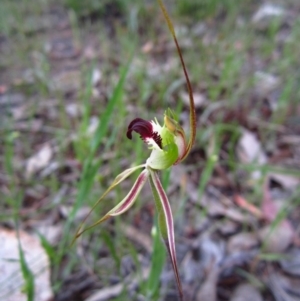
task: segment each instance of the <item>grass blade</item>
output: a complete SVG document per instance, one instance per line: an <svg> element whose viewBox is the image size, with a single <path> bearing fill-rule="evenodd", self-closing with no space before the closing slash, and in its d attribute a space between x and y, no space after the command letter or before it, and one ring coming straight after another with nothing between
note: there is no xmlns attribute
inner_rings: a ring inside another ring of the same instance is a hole
<svg viewBox="0 0 300 301"><path fill-rule="evenodd" d="M23 250L21 245L19 232L17 232L18 245L20 262L21 269L22 273L25 283L23 290L25 292L27 296L27 301L34 301L35 290L34 281L34 276L27 263L25 257Z"/></svg>

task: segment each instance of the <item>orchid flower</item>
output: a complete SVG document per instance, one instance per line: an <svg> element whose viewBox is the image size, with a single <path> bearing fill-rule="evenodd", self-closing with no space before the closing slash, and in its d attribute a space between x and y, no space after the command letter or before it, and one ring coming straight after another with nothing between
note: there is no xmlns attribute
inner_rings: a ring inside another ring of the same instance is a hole
<svg viewBox="0 0 300 301"><path fill-rule="evenodd" d="M128 194L112 209L92 225L85 228L80 227L76 234L76 238L80 236L85 231L101 223L109 218L123 214L133 205L145 183L149 180L156 206L160 233L163 240L169 253L174 272L179 293L180 299L183 300L183 295L176 260L174 229L172 213L168 198L163 188L159 178L158 171L167 169L173 165L177 164L186 158L190 151L195 139L196 131L196 119L192 89L172 23L164 6L161 0L158 1L174 40L179 56L186 80L190 101L190 137L188 142L184 131L174 116L173 112L169 109L165 112L163 126L156 119L152 121L148 121L141 118L135 118L128 126L126 135L128 139L132 139L132 133L135 132L139 134L141 139L149 146L151 152L149 157L144 164L134 167L128 169L119 174L93 207L83 223L94 209L107 195L112 190L134 172L139 169L143 169Z"/></svg>

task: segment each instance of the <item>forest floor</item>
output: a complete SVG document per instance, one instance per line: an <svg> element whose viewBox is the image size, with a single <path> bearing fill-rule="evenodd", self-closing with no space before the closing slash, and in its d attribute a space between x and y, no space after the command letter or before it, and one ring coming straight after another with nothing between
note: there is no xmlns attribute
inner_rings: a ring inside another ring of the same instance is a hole
<svg viewBox="0 0 300 301"><path fill-rule="evenodd" d="M156 234L153 230L155 207L150 188L146 184L134 206L124 215L106 222L88 231L71 246L77 229L96 201L122 170L145 162L150 152L136 134L131 142L126 137L127 125L136 117L163 122L163 113L169 107L175 111L184 129L189 133L188 96L182 71L173 41L156 1L119 0L99 2L90 0L83 6L74 0L56 0L18 1L2 0L0 15L0 240L4 247L0 253L0 270L5 270L0 279L0 299L12 301L33 300L41 301L160 300L178 300L172 267L163 247L153 252ZM186 301L261 301L300 301L300 88L300 4L298 0L278 1L189 1L185 3L166 1L182 50L193 88L197 114L197 130L196 142L189 157L181 164L161 174L170 201L174 216L178 265ZM133 175L94 209L88 223L95 222L128 193L134 181ZM6 264L16 262L11 273ZM15 243L17 238L22 248Z"/></svg>

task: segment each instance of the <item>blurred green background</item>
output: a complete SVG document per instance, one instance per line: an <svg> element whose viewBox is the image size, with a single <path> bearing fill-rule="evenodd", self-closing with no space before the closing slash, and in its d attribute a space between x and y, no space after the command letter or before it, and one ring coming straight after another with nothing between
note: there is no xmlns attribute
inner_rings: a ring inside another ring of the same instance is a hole
<svg viewBox="0 0 300 301"><path fill-rule="evenodd" d="M39 233L51 263L51 281L56 300L84 300L96 290L122 283L120 292L108 300L128 300L128 290L131 300L176 300L173 278L166 272L171 270L163 248L156 233L151 232L155 210L149 187L145 187L135 205L129 212L88 232L71 248L71 242L80 223L91 207L119 173L126 168L144 163L150 152L137 135L130 142L126 137L127 124L134 118L157 119L162 123L164 111L169 107L173 109L188 133L188 106L185 82L174 44L156 1L147 0L34 0L0 0L0 194L0 221L3 227L22 229L31 233ZM184 257L193 239L190 233L197 230L207 216L206 205L191 202L191 194L196 193L199 200L204 196L208 185L214 187L230 198L237 192L243 194L248 201L260 207L267 175L272 172L299 178L299 145L286 138L299 135L299 67L300 9L298 1L268 1L274 8L259 14L264 2L251 0L238 1L234 0L171 0L165 2L175 27L195 94L198 122L196 143L190 157L172 173L163 173L162 177L174 211L179 261ZM264 161L243 159L237 149L245 130L255 136L262 152L268 159ZM97 220L128 192L137 174L135 174L96 208L89 221ZM279 180L273 184L288 192L282 219L298 207L297 195L299 186L285 187ZM145 242L156 241L153 255ZM142 231L143 237L138 239L134 230ZM34 286L26 272L27 286ZM141 275L151 268L150 276L145 278ZM258 178L252 177L255 171L260 173ZM134 290L130 285L133 278L135 282ZM188 183L193 183L193 192Z"/></svg>

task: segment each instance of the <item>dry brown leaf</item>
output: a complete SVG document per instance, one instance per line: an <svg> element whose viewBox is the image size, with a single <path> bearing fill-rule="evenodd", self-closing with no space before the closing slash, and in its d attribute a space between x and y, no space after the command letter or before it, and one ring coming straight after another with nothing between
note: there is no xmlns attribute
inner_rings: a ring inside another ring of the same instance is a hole
<svg viewBox="0 0 300 301"><path fill-rule="evenodd" d="M51 225L44 223L43 225L41 221L40 225L35 226L36 231L40 234L46 239L49 244L53 246L58 244L62 236L63 230L63 226L61 223L57 225Z"/></svg>
<svg viewBox="0 0 300 301"><path fill-rule="evenodd" d="M255 134L249 131L244 129L242 133L241 137L238 143L237 150L237 154L241 162L247 164L256 163L260 165L267 163L267 157L262 147L260 142L255 135ZM257 179L261 177L261 172L259 171L254 171L252 174L253 179Z"/></svg>
<svg viewBox="0 0 300 301"><path fill-rule="evenodd" d="M212 265L214 266L209 270L207 277L205 281L200 288L198 292L197 291L196 301L216 301L217 299L217 283L220 271L218 267L216 265Z"/></svg>
<svg viewBox="0 0 300 301"><path fill-rule="evenodd" d="M278 87L280 83L280 79L274 75L259 71L258 70L255 74L256 82L255 88L256 92L259 96L264 97L268 95L271 92Z"/></svg>
<svg viewBox="0 0 300 301"><path fill-rule="evenodd" d="M234 199L237 205L251 213L258 218L261 219L263 216L262 212L257 207L250 203L244 198L240 195L236 195L235 194Z"/></svg>
<svg viewBox="0 0 300 301"><path fill-rule="evenodd" d="M283 220L282 222L277 225L273 227L270 225L266 226L263 228L259 230L259 237L264 246L264 250L268 252L275 253L283 253L288 247L292 242L294 237L294 231L291 226L289 222L287 220Z"/></svg>
<svg viewBox="0 0 300 301"><path fill-rule="evenodd" d="M0 84L0 94L3 94L7 92L8 88L6 85L4 85Z"/></svg>
<svg viewBox="0 0 300 301"><path fill-rule="evenodd" d="M103 288L93 293L92 295L85 299L85 301L101 301L110 300L115 297L116 297L120 294L121 294L124 288L124 283L128 283L127 286L130 290L130 287L135 287L137 283L140 279L140 277L136 278L128 277L127 278L123 280L123 282L112 286ZM143 269L142 272L142 278L145 279L148 277L150 270L148 269Z"/></svg>
<svg viewBox="0 0 300 301"><path fill-rule="evenodd" d="M246 251L255 247L259 245L259 241L257 237L254 233L248 233L242 232L240 233L235 235L230 237L230 238L227 245L227 249L229 253L234 253Z"/></svg>
<svg viewBox="0 0 300 301"><path fill-rule="evenodd" d="M284 14L284 9L280 6L273 4L269 3L265 3L261 6L260 6L256 13L254 14L252 22L257 22L265 18L271 17L280 16Z"/></svg>
<svg viewBox="0 0 300 301"><path fill-rule="evenodd" d="M92 77L92 82L93 86L96 86L101 82L102 78L102 73L100 69L96 68L94 70L93 68Z"/></svg>
<svg viewBox="0 0 300 301"><path fill-rule="evenodd" d="M90 212L91 208L87 206L84 206L77 210L75 216L73 217L74 221L82 221ZM59 211L62 216L67 219L69 219L68 218L73 210L73 206L71 205L60 205L59 207Z"/></svg>
<svg viewBox="0 0 300 301"><path fill-rule="evenodd" d="M200 108L206 106L208 102L206 96L202 93L193 93L194 102L195 104L195 108ZM181 92L183 93L180 93L180 97L181 97L185 105L189 106L189 94L185 92Z"/></svg>
<svg viewBox="0 0 300 301"><path fill-rule="evenodd" d="M283 188L288 189L294 189L300 185L300 178L291 175L275 173L268 173L269 177L279 183Z"/></svg>
<svg viewBox="0 0 300 301"><path fill-rule="evenodd" d="M238 154L242 163L249 163L256 162L262 164L266 163L267 162L267 158L263 150L260 142L257 138L255 134L245 129L244 129L238 144L239 149L238 150Z"/></svg>
<svg viewBox="0 0 300 301"><path fill-rule="evenodd" d="M146 54L152 51L154 47L153 41L147 41L142 47L142 52Z"/></svg>
<svg viewBox="0 0 300 301"><path fill-rule="evenodd" d="M287 273L291 275L296 275L294 276L300 277L300 249L296 247L293 247L285 253L286 257L285 257L279 261L282 269L285 273Z"/></svg>
<svg viewBox="0 0 300 301"><path fill-rule="evenodd" d="M49 163L51 159L53 154L53 150L50 144L46 143L42 148L26 161L26 177L28 178L30 177L37 172L46 167Z"/></svg>
<svg viewBox="0 0 300 301"><path fill-rule="evenodd" d="M219 221L221 222L217 224L217 228L220 233L224 236L227 236L235 234L238 231L239 225L238 223L227 219L223 220L225 221Z"/></svg>
<svg viewBox="0 0 300 301"><path fill-rule="evenodd" d="M26 295L22 290L25 284L21 269L18 245L17 235L16 231L0 228L0 272L0 300L11 301L26 301L27 299ZM35 294L35 301L49 301L53 296L50 279L49 260L45 251L42 247L38 239L29 235L25 232L21 231L19 233L20 237L20 241L24 254L26 262L34 276Z"/></svg>
<svg viewBox="0 0 300 301"><path fill-rule="evenodd" d="M66 71L62 73L58 74L56 74L54 78L52 80L52 88L63 93L70 93L76 91L78 91L81 85L81 72L77 70L69 70L71 71Z"/></svg>
<svg viewBox="0 0 300 301"><path fill-rule="evenodd" d="M262 297L260 293L256 288L249 284L241 284L234 290L233 295L230 300L231 301L263 301Z"/></svg>
<svg viewBox="0 0 300 301"><path fill-rule="evenodd" d="M300 299L300 283L299 279L296 278L292 279L288 277L284 276L278 272L272 271L269 275L268 279L266 281L275 298L276 301L299 301Z"/></svg>
<svg viewBox="0 0 300 301"><path fill-rule="evenodd" d="M84 107L77 103L70 103L65 105L65 110L68 116L75 118L80 117L83 113L84 109L82 108Z"/></svg>
<svg viewBox="0 0 300 301"><path fill-rule="evenodd" d="M149 253L153 252L152 251L152 241L150 237L146 234L137 229L137 228L130 225L122 224L122 227L121 227L127 237L140 245L145 248L145 250Z"/></svg>

